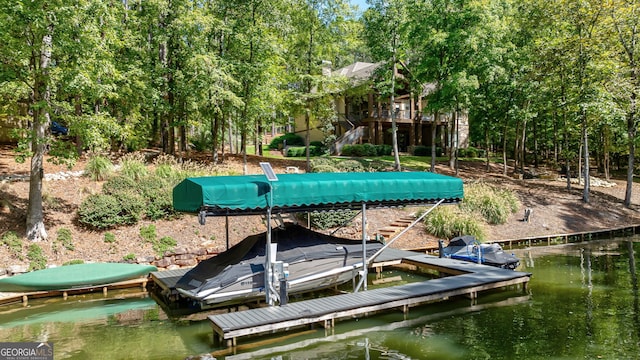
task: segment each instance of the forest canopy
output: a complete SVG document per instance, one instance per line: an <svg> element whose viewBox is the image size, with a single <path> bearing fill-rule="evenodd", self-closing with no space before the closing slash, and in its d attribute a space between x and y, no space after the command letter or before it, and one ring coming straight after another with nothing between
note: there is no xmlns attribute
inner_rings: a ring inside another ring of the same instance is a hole
<svg viewBox="0 0 640 360"><path fill-rule="evenodd" d="M515 160L516 167L543 162L588 174L591 163L607 174L612 164L627 171L627 179L632 182L637 131L637 113L640 4L636 1L500 0L367 0L368 9L358 9L345 0L143 0L0 0L0 123L3 128L17 128L18 148L34 162L45 149L70 158L84 151L134 150L154 145L171 154L196 148L211 152L214 163L222 149L240 152L253 142L258 152L266 128L288 125L298 115L329 133L337 118L331 97L344 90L344 83L323 75L323 68L337 69L357 61L387 64L389 75L395 61L402 61L412 74L412 85L417 90L430 83L435 89L424 97L432 113L468 112L472 145ZM374 85L384 94L393 97L395 90L391 74ZM52 120L69 129L64 142L50 135Z"/></svg>

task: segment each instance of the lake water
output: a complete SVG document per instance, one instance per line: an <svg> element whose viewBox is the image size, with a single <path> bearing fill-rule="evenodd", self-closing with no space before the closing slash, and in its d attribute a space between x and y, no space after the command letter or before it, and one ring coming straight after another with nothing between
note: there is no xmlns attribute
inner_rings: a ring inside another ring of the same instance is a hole
<svg viewBox="0 0 640 360"><path fill-rule="evenodd" d="M54 343L55 359L183 359L189 356L213 352L217 358L236 359L531 359L635 359L640 357L640 304L638 290L640 237L520 250L515 251L522 261L519 270L533 273L527 292L514 288L481 294L475 303L462 298L411 309L407 317L399 312L390 312L366 318L338 322L331 334L319 329L256 339L240 339L239 345L248 345L232 355L212 345L212 331L207 321L170 320L152 299L138 296L134 290L118 292L118 299L103 299L101 293L65 300L57 299L31 301L29 307L23 308L19 305L0 308L0 342L47 341ZM395 272L386 276L397 277Z"/></svg>

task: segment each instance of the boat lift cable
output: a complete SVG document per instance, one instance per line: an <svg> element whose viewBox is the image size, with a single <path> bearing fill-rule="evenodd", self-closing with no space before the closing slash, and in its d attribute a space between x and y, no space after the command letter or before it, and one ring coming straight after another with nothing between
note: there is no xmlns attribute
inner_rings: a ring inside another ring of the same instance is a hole
<svg viewBox="0 0 640 360"><path fill-rule="evenodd" d="M445 199L441 199L414 221L406 228L394 237L373 255L367 260L367 265L369 265L387 248L401 236L410 229L432 211L437 207L444 202Z"/></svg>

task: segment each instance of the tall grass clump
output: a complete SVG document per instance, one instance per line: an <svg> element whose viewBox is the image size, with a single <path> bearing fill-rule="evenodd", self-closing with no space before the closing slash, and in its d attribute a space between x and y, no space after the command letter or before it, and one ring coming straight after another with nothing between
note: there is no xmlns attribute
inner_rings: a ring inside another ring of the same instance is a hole
<svg viewBox="0 0 640 360"><path fill-rule="evenodd" d="M111 173L113 169L113 165L110 159L104 156L100 155L95 155L90 157L85 168L85 172L89 177L95 181L102 181L106 179Z"/></svg>
<svg viewBox="0 0 640 360"><path fill-rule="evenodd" d="M9 251L12 255L20 260L24 259L23 258L22 251L23 244L22 243L22 238L18 237L16 233L12 231L7 231L9 232L4 233L0 239L0 245L4 244L4 245L8 247Z"/></svg>
<svg viewBox="0 0 640 360"><path fill-rule="evenodd" d="M130 153L123 156L120 160L121 170L120 168L120 173L125 176L134 180L139 180L146 176L148 172L145 162L145 158L143 154L138 152Z"/></svg>
<svg viewBox="0 0 640 360"><path fill-rule="evenodd" d="M468 185L465 190L465 197L460 207L467 212L480 214L489 224L504 224L510 215L516 212L520 206L520 202L513 192L505 189L501 189L482 183Z"/></svg>
<svg viewBox="0 0 640 360"><path fill-rule="evenodd" d="M437 237L450 239L457 236L468 235L474 236L480 241L484 240L485 236L483 225L473 214L468 213L455 206L441 206L432 211L429 215L426 216L424 222L427 232Z"/></svg>

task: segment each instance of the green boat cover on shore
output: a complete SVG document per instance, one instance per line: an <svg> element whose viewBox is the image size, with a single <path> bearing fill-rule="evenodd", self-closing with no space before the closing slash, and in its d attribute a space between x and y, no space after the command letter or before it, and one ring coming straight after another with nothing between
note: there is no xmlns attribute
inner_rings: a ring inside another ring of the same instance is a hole
<svg viewBox="0 0 640 360"><path fill-rule="evenodd" d="M0 292L21 292L55 290L64 290L102 285L133 279L147 275L152 272L157 270L156 266L148 265L121 263L88 263L63 266L34 271L0 279Z"/></svg>
<svg viewBox="0 0 640 360"><path fill-rule="evenodd" d="M275 211L288 212L345 208L352 208L363 203L368 205L385 206L416 203L417 204L434 203L443 199L447 202L457 202L463 198L463 181L458 178L427 172L369 172L365 173L329 173L277 174L278 180L270 182L262 175L199 177L186 179L173 188L173 205L175 210L183 212L193 212L206 211L208 215L264 213L269 206Z"/></svg>

